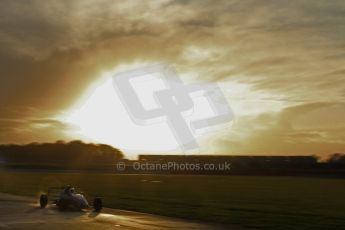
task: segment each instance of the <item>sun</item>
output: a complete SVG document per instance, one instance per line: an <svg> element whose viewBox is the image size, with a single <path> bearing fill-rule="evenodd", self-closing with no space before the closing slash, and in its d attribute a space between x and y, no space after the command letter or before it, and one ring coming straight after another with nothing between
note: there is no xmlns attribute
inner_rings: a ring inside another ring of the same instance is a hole
<svg viewBox="0 0 345 230"><path fill-rule="evenodd" d="M75 104L59 119L75 128L67 131L67 136L72 139L78 139L100 143L108 144L120 149L128 155L134 157L140 154L170 154L209 153L215 138L226 135L232 123L228 124L222 124L219 126L193 133L194 136L199 145L198 149L192 151L187 153L182 149L177 140L175 130L170 126L166 119L157 119L157 122L145 124L139 124L132 120L130 113L126 108L125 104L114 87L112 78L115 73L121 72L121 68L107 72L100 76L98 81L91 85ZM154 93L165 88L163 83L153 76L149 76L149 78L131 82L134 89L140 99L141 103L146 110L154 109L159 106L154 98ZM191 113L180 113L187 125L196 120L214 116L211 109L212 108L206 99L201 96L194 95L193 102L193 108ZM237 94L247 91L244 95L251 95L247 86L234 82L225 82L219 85L223 87L222 92L231 99L231 95L236 98ZM232 109L241 115L241 107L245 108L243 114L247 115L249 107L252 114L260 113L259 108L249 100L242 100L240 104L237 100L230 100ZM179 76L185 80L191 77L187 74Z"/></svg>

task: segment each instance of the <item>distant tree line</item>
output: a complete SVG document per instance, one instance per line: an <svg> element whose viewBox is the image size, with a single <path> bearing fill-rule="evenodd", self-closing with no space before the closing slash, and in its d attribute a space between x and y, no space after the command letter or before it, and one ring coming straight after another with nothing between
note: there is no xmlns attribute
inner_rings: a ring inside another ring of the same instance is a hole
<svg viewBox="0 0 345 230"><path fill-rule="evenodd" d="M345 163L345 154L341 153L334 153L336 154L332 154L327 160L326 163L337 165L343 165L344 167Z"/></svg>
<svg viewBox="0 0 345 230"><path fill-rule="evenodd" d="M0 145L0 166L23 169L29 169L86 170L103 170L120 173L184 174L215 174L238 175L313 175L345 177L345 154L341 153L336 153L331 155L326 159L321 159L315 156L251 156L215 155L140 155L138 159L134 161L123 159L124 155L120 150L109 145L101 144L84 143L81 141L74 141L68 142L58 141L54 143L33 143L25 145ZM231 170L225 171L209 171L197 170L193 171L181 170L152 170L134 170L133 166L136 162L145 163L167 163L171 162L184 163L198 163L202 165L211 163L218 165L226 162L231 164ZM124 162L126 166L125 170L121 172L116 171L115 166L120 161Z"/></svg>
<svg viewBox="0 0 345 230"><path fill-rule="evenodd" d="M95 168L106 165L112 165L119 160L123 158L123 153L119 150L109 145L101 144L84 143L78 140L76 141L72 141L67 143L63 141L58 141L54 143L33 143L25 145L17 145L13 144L7 145L0 145L0 163L13 166L22 166L27 165L39 167L65 168L77 169L84 168Z"/></svg>

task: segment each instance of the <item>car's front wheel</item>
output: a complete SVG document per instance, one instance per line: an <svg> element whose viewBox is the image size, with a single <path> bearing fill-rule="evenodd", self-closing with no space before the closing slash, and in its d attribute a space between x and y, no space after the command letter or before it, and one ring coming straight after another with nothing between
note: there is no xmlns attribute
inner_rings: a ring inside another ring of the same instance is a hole
<svg viewBox="0 0 345 230"><path fill-rule="evenodd" d="M40 201L39 199L40 203L40 207L42 208L45 208L47 206L48 202L48 196L46 194L42 194L40 197Z"/></svg>

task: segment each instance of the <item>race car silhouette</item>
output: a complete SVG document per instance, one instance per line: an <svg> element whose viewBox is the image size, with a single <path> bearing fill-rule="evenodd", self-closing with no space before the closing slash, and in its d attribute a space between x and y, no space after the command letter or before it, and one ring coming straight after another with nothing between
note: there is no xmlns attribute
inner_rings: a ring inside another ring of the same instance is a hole
<svg viewBox="0 0 345 230"><path fill-rule="evenodd" d="M62 190L58 195L54 197L53 202L61 211L70 210L77 210L90 209L91 207L88 202L84 195L75 192L75 189L71 186L68 186L64 187L52 187L48 188L48 193L40 195L39 203L41 208L45 208L47 206L49 198L47 197L51 196L52 191L61 190ZM96 197L95 199L94 197L92 208L93 206L94 211L99 212L100 212L103 206L102 203L102 199L98 197Z"/></svg>

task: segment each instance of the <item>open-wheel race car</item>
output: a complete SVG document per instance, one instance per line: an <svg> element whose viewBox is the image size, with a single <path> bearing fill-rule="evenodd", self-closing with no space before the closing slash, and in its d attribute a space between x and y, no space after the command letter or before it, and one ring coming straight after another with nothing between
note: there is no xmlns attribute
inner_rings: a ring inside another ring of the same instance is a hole
<svg viewBox="0 0 345 230"><path fill-rule="evenodd" d="M75 192L75 189L71 186L66 186L64 187L49 187L47 193L40 195L39 202L41 208L45 208L47 205L50 199L52 199L52 203L56 205L61 211L70 210L78 210L89 209L93 208L93 211L100 212L103 207L101 198L97 197L94 198L91 206L88 201L84 195Z"/></svg>

